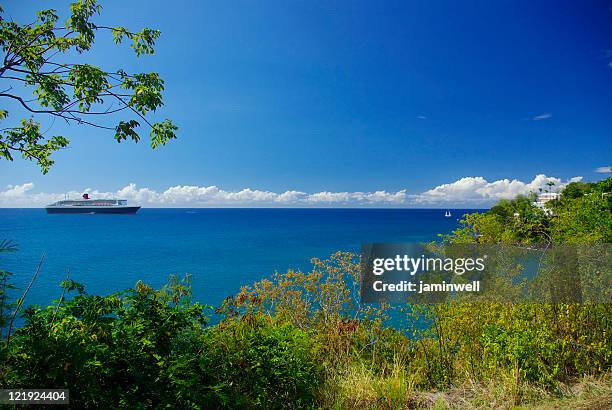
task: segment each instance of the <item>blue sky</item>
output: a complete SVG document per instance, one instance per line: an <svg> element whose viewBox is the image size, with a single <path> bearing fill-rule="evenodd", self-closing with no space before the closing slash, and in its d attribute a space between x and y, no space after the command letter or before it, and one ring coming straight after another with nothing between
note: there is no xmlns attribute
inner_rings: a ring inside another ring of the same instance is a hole
<svg viewBox="0 0 612 410"><path fill-rule="evenodd" d="M120 68L135 72L158 71L166 81L165 107L156 114L160 118L172 118L180 127L178 140L153 152L146 143L118 145L107 131L55 123L51 131L72 136L71 148L55 155L57 163L44 177L33 163L0 161L0 188L30 183L29 193L57 193L88 188L113 193L131 183L160 193L172 186L217 186L228 193L247 189L271 192L399 192L415 195L466 177L483 178L488 184L507 179L529 184L539 173L565 181L578 175L589 181L608 176L593 171L612 162L612 2L553 1L387 2L327 1L205 2L107 1L95 22L138 29L147 26L163 31L154 55L136 59L128 46L115 47L109 37L100 36L89 61L110 70ZM40 1L13 1L5 5L4 17L29 23ZM48 6L64 12L69 2L48 2ZM17 116L17 107L1 100L4 106Z"/></svg>

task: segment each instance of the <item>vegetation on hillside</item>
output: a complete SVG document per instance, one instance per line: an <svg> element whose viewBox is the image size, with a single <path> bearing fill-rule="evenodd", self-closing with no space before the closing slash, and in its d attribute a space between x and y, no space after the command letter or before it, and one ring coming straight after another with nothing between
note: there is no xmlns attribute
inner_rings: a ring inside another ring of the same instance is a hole
<svg viewBox="0 0 612 410"><path fill-rule="evenodd" d="M245 287L214 311L191 300L189 278L173 278L159 291L139 282L134 289L106 296L88 295L83 286L69 280L62 283L61 297L47 308L29 307L22 312L26 323L0 345L0 388L25 387L69 388L72 406L80 408L116 407L123 408L168 407L191 408L336 408L507 407L518 405L537 405L544 408L606 406L611 404L612 327L609 304L542 304L460 303L401 307L363 305L359 298L359 260L354 254L338 252L326 260L315 259L309 272L289 271ZM546 211L533 206L529 198L501 201L488 212L466 215L459 229L442 239L447 242L514 243L610 243L612 208L609 195L612 179L595 183L574 183L567 186L560 199L550 202ZM386 317L401 315L401 325L389 326ZM219 324L207 325L207 316L222 315Z"/></svg>
<svg viewBox="0 0 612 410"><path fill-rule="evenodd" d="M457 242L504 243L512 244L523 243L553 244L567 244L612 243L612 177L595 183L572 182L564 188L560 197L547 203L545 209L534 206L535 194L528 196L519 196L512 200L501 200L487 212L465 215L462 221L462 227L449 236L448 240Z"/></svg>

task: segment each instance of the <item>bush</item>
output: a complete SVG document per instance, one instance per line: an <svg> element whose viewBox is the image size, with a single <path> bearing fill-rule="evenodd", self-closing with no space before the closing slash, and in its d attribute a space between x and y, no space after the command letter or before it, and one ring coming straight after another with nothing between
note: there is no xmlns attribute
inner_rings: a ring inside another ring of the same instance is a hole
<svg viewBox="0 0 612 410"><path fill-rule="evenodd" d="M190 284L172 279L158 292L140 282L134 290L104 297L85 294L82 286L70 281L63 284L66 291L77 291L79 295L67 301L60 299L57 305L43 309L31 307L24 312L25 325L17 331L8 344L7 369L0 383L6 388L33 386L70 389L71 404L77 407L141 407L156 403L173 402L172 391L168 390L169 381L161 377L167 358L177 353L174 349L175 340L186 333L200 332L205 321L203 305L190 303Z"/></svg>
<svg viewBox="0 0 612 410"><path fill-rule="evenodd" d="M512 373L515 384L526 382L546 388L553 388L560 382L569 382L581 375L607 373L612 365L612 356L609 349L612 324L609 320L609 306L602 304L539 304L465 303L431 306L423 311L423 315L429 318L432 325L419 330L415 336L419 338L413 362L413 370L421 375L419 384L424 388L445 387L466 380L482 380L502 378Z"/></svg>
<svg viewBox="0 0 612 410"><path fill-rule="evenodd" d="M204 306L191 302L189 283L173 278L159 291L141 283L137 284L136 289L103 297L86 294L82 286L70 281L63 283L65 291L77 291L78 295L67 301L62 299L55 305L43 309L31 307L24 312L25 325L15 333L4 351L4 365L0 377L0 386L4 388L39 386L70 389L71 404L80 408L108 408L177 407L193 408L244 407L307 407L313 403L320 372L312 342L308 334L288 324L276 325L260 316L246 315L238 319L228 319L216 326L205 329Z"/></svg>
<svg viewBox="0 0 612 410"><path fill-rule="evenodd" d="M289 407L293 408L311 406L314 400L314 393L319 383L321 368L317 361L316 346L309 335L289 324L275 324L261 316L246 315L238 319L228 319L217 326L208 330L202 339L201 348L198 358L198 374L208 376L206 380L197 380L202 385L208 385L214 395L208 403L215 406L271 408Z"/></svg>

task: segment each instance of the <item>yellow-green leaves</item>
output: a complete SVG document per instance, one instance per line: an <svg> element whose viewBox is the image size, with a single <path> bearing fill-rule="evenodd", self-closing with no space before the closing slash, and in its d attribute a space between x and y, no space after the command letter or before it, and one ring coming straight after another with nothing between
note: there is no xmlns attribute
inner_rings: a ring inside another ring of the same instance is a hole
<svg viewBox="0 0 612 410"><path fill-rule="evenodd" d="M156 39L160 36L161 31L145 28L139 32L133 33L123 27L115 27L111 29L115 44L121 44L126 37L132 40L131 48L135 51L136 55L139 56L146 54L154 54L154 47Z"/></svg>
<svg viewBox="0 0 612 410"><path fill-rule="evenodd" d="M68 80L72 83L73 89L73 97L78 100L78 104L80 112L88 112L91 108L92 104L97 103L102 103L103 101L100 95L107 87L108 83L106 80L106 73L99 68L88 64L80 64L72 66L68 74Z"/></svg>
<svg viewBox="0 0 612 410"><path fill-rule="evenodd" d="M56 110L59 110L67 104L70 100L64 89L64 80L57 74L40 75L35 73L33 74L26 74L26 80L28 85L36 86L34 92L37 97L40 104L44 107L50 107Z"/></svg>
<svg viewBox="0 0 612 410"><path fill-rule="evenodd" d="M153 30L146 28L141 31L132 35L131 38L133 42L131 46L134 50L138 57L144 54L154 54L154 48L155 40L160 36L161 32L158 30Z"/></svg>
<svg viewBox="0 0 612 410"><path fill-rule="evenodd" d="M66 23L66 28L73 31L77 34L75 46L77 51L81 52L89 50L95 39L95 32L96 26L89 19L95 14L100 14L101 8L97 3L96 0L80 0L70 4L71 16Z"/></svg>
<svg viewBox="0 0 612 410"><path fill-rule="evenodd" d="M54 136L45 140L40 130L40 123L31 120L21 120L21 126L5 130L0 141L0 157L4 157L5 159L12 160L12 152L19 152L24 159L37 161L43 173L47 173L54 162L50 157L52 153L67 146L69 142L65 137L59 136Z"/></svg>
<svg viewBox="0 0 612 410"><path fill-rule="evenodd" d="M139 135L134 129L140 125L137 120L131 120L127 121L121 121L117 126L115 130L115 138L119 143L123 140L131 139L136 142L140 139Z"/></svg>
<svg viewBox="0 0 612 410"><path fill-rule="evenodd" d="M122 81L120 85L123 89L133 92L129 100L129 105L140 113L145 115L150 111L154 111L158 108L163 105L162 95L161 93L164 89L164 82L157 73L138 73L130 76L123 72L119 72Z"/></svg>
<svg viewBox="0 0 612 410"><path fill-rule="evenodd" d="M154 149L160 145L164 145L172 139L176 138L175 132L179 128L173 124L170 120L167 119L162 122L157 123L153 124L151 132L151 147Z"/></svg>

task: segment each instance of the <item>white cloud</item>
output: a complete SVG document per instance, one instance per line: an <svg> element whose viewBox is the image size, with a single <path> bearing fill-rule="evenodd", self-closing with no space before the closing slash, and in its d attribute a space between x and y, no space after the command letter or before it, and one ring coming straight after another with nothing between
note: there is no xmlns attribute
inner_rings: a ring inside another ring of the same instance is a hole
<svg viewBox="0 0 612 410"><path fill-rule="evenodd" d="M552 115L551 113L545 113L532 117L532 120L537 121L549 119L553 116Z"/></svg>
<svg viewBox="0 0 612 410"><path fill-rule="evenodd" d="M40 207L58 200L63 199L66 195L70 198L80 198L82 193L86 192L93 198L107 197L126 199L133 203L148 207L222 207L226 206L247 207L289 207L293 206L312 207L409 207L438 206L489 205L497 200L531 192L538 192L539 188L547 188L547 183L552 182L557 190L570 182L582 180L579 176L564 182L560 179L539 174L530 182L505 179L490 182L482 177L465 177L451 183L443 184L419 194L410 194L404 189L393 192L383 190L368 192L337 192L325 191L310 193L294 190L278 192L246 188L236 191L226 191L216 186L178 185L159 191L144 187L140 188L131 183L114 192L104 192L89 188L82 190L73 190L66 193L55 193L35 192L34 184L30 182L19 185L8 185L4 191L0 191L0 207Z"/></svg>
<svg viewBox="0 0 612 410"><path fill-rule="evenodd" d="M464 204L474 204L491 203L501 199L510 199L520 194L528 194L531 192L539 192L540 188L545 189L549 188L547 183L554 183L553 189L561 189L570 182L580 181L583 177L576 177L564 182L561 179L540 174L531 181L527 183L516 179L511 180L505 179L490 182L482 177L464 177L452 183L440 185L417 196L415 200L416 204L441 204L445 203Z"/></svg>
<svg viewBox="0 0 612 410"><path fill-rule="evenodd" d="M302 200L304 200L302 199L308 195L304 192L292 190L294 191L287 191L279 195L278 196L275 200L280 203L296 203Z"/></svg>
<svg viewBox="0 0 612 410"><path fill-rule="evenodd" d="M427 120L428 117L423 115L420 115L415 118L422 120Z"/></svg>
<svg viewBox="0 0 612 410"><path fill-rule="evenodd" d="M306 200L309 202L319 203L323 202L330 203L348 202L350 198L350 194L347 192L318 192L320 193L315 193L307 196Z"/></svg>
<svg viewBox="0 0 612 410"><path fill-rule="evenodd" d="M395 192L380 191L370 192L320 192L312 194L306 196L306 201L312 203L332 203L348 205L379 204L399 205L408 204L406 190L402 190Z"/></svg>
<svg viewBox="0 0 612 410"><path fill-rule="evenodd" d="M379 191L373 192L321 192L310 194L295 190L289 190L281 193L247 188L237 191L226 191L216 186L199 186L177 185L160 192L147 188L138 188L135 184L131 183L115 192L104 192L89 188L79 191L74 190L66 193L32 193L34 183L27 183L22 185L10 186L4 191L0 191L0 207L39 207L64 198L67 194L68 198L80 198L83 193L88 193L91 198L109 197L126 199L131 202L151 207L203 207L226 206L354 206L365 206L377 204L400 205L404 203L407 197L405 190L394 192Z"/></svg>
<svg viewBox="0 0 612 410"><path fill-rule="evenodd" d="M20 185L8 185L6 190L1 193L2 197L11 198L17 198L25 195L27 191L31 190L35 185L31 182Z"/></svg>
<svg viewBox="0 0 612 410"><path fill-rule="evenodd" d="M364 194L365 200L375 203L391 203L400 204L405 203L408 198L405 190L399 190L401 191L394 192L378 191L371 193Z"/></svg>
<svg viewBox="0 0 612 410"><path fill-rule="evenodd" d="M61 194L35 193L30 193L34 188L34 184L31 182L18 185L8 185L4 191L0 191L0 207L33 207L52 202L62 198L65 195Z"/></svg>
<svg viewBox="0 0 612 410"><path fill-rule="evenodd" d="M595 169L595 172L598 173L612 173L612 166L605 166L603 167L599 167Z"/></svg>

